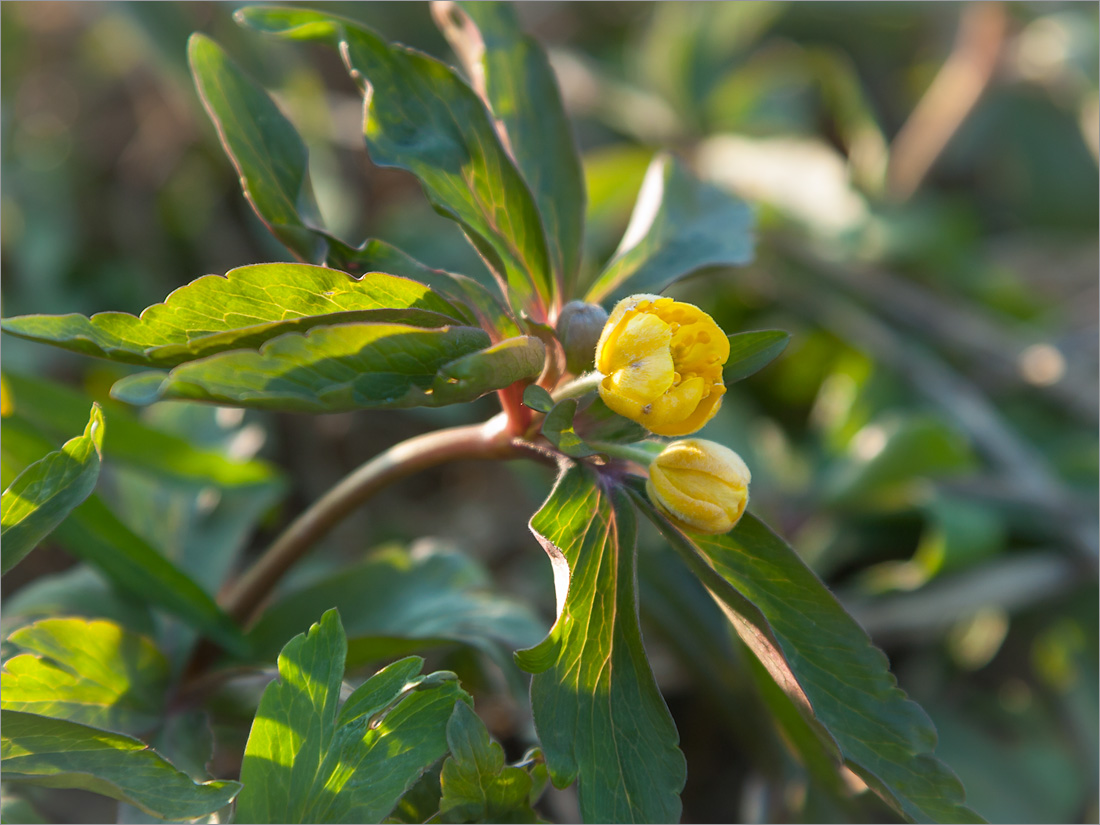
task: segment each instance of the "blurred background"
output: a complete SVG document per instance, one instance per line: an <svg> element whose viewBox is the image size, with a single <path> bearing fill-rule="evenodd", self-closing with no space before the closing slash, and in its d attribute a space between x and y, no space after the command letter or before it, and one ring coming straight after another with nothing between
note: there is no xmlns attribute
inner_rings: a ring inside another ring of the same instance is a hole
<svg viewBox="0 0 1100 825"><path fill-rule="evenodd" d="M586 272L593 276L619 243L648 161L658 149L671 148L703 177L758 206L758 258L749 268L710 271L677 286L673 294L706 308L727 331L781 328L794 336L780 360L730 390L721 413L702 434L738 449L753 470L753 508L796 548L888 654L902 687L928 711L940 733L938 753L963 779L972 808L996 822L1090 822L1098 819L1097 495L1098 466L1098 12L1095 3L567 3L521 4L524 26L549 49L585 162L588 194ZM381 237L431 265L484 277L484 268L455 225L433 213L412 176L372 166L362 146L362 103L333 53L265 40L234 25L232 3L8 3L0 5L3 314L138 311L200 275L289 257L252 214L190 81L184 44L191 31L207 32L274 94L310 146L312 178L328 228L348 242ZM679 728L689 768L684 821L882 821L893 816L865 793L838 804L806 782L762 712L755 676L710 605L643 534L641 581L647 647ZM480 420L495 411L491 397L464 408L319 417L264 415L162 403L143 414L147 424L237 456L261 455L286 470L286 496L251 499L218 523L227 552L203 574L207 586L352 468L393 442L441 424ZM430 536L459 545L489 567L501 589L553 613L549 565L525 526L551 482L539 467L455 465L404 482L345 524L307 564L323 572L378 545ZM4 337L4 374L45 379L100 400L123 369ZM340 2L333 10L446 60L453 59L425 4ZM163 544L164 519L181 500L118 474L104 482L131 528ZM64 551L46 545L5 578L6 618L76 570ZM523 739L512 707L489 722L499 737ZM189 537L201 533L202 501L187 505ZM54 812L69 821L96 821L94 807Z"/></svg>

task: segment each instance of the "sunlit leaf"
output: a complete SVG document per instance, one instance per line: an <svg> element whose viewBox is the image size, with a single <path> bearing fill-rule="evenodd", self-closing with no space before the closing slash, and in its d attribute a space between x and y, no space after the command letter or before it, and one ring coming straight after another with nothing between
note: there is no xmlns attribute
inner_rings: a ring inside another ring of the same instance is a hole
<svg viewBox="0 0 1100 825"><path fill-rule="evenodd" d="M141 373L116 383L111 392L116 398L140 405L163 399L186 399L297 412L335 412L359 409L433 406L470 401L523 377L535 377L542 369L541 359L536 365L536 348L523 338L491 346L489 335L479 328L456 327L428 330L397 324L370 323L321 327L304 334L288 334L272 341L256 352L240 351L224 353L177 367L169 373ZM507 368L499 374L483 368L476 360L458 361L481 351Z"/></svg>
<svg viewBox="0 0 1100 825"><path fill-rule="evenodd" d="M532 788L532 777L520 767L505 766L503 748L491 739L484 723L466 703L457 702L447 726L447 739L451 755L443 764L441 779L442 796L439 809L442 820L449 823L490 822L532 823L538 821L529 799Z"/></svg>
<svg viewBox="0 0 1100 825"><path fill-rule="evenodd" d="M781 354L788 344L790 337L789 333L779 330L765 330L733 334L729 336L730 346L730 355L723 369L723 381L728 385L748 377L760 370Z"/></svg>
<svg viewBox="0 0 1100 825"><path fill-rule="evenodd" d="M558 450L567 455L575 457L582 457L594 455L597 451L589 447L578 435L574 427L574 417L577 411L578 403L577 399L566 399L557 404L553 408L546 416L541 427L541 432Z"/></svg>
<svg viewBox="0 0 1100 825"><path fill-rule="evenodd" d="M647 172L629 225L615 255L588 290L585 300L592 302L615 300L634 293L659 293L679 279L707 266L746 264L753 256L753 214L748 205L722 190L693 178L676 160L662 154L654 159Z"/></svg>
<svg viewBox="0 0 1100 825"><path fill-rule="evenodd" d="M541 321L558 288L550 262L544 230L533 196L498 138L488 111L475 92L448 66L415 50L388 44L376 34L358 24L315 11L268 7L248 7L237 12L238 18L252 28L291 39L324 41L339 49L349 71L362 88L367 100L365 135L372 160L379 165L407 169L419 178L435 210L457 221L503 285L508 287L515 305Z"/></svg>
<svg viewBox="0 0 1100 825"><path fill-rule="evenodd" d="M530 523L554 565L559 615L548 637L536 647L516 654L521 667L534 674L531 695L535 724L552 779L560 788L578 779L581 811L586 822L676 822L681 814L679 795L687 774L676 728L650 671L638 623L635 566L636 517L625 491L606 486L590 468L577 465L565 470L545 504Z"/></svg>
<svg viewBox="0 0 1100 825"><path fill-rule="evenodd" d="M236 821L255 823L379 822L393 809L401 796L447 750L446 725L456 702L469 701L452 674L442 672L419 676L423 660L412 656L383 669L353 692L338 712L347 644L337 611L330 610L308 632L291 639L279 657L279 680L266 688L250 734L241 771L244 788L237 805Z"/></svg>
<svg viewBox="0 0 1100 825"><path fill-rule="evenodd" d="M140 740L69 721L2 709L0 717L0 757L5 781L25 782L52 788L72 788L90 791L132 804L149 814L159 817L195 818L216 811L232 800L242 786L236 782L220 780L196 784Z"/></svg>
<svg viewBox="0 0 1100 825"><path fill-rule="evenodd" d="M103 312L88 318L75 314L56 316L23 316L3 320L5 332L86 354L140 366L170 367L226 351L259 348L263 343L289 332L301 332L321 326L371 321L392 322L427 328L463 323L464 312L424 285L385 273L370 273L358 279L330 268L300 264L259 264L232 269L226 276L207 275L171 293L164 303L150 306L138 317L122 312Z"/></svg>
<svg viewBox="0 0 1100 825"><path fill-rule="evenodd" d="M436 17L478 94L484 99L505 135L504 144L533 193L545 226L552 266L567 285L573 283L580 260L585 206L585 190L578 150L562 104L558 86L545 52L535 40L521 31L513 5L504 2L436 3Z"/></svg>
<svg viewBox="0 0 1100 825"><path fill-rule="evenodd" d="M141 733L155 726L162 719L168 680L168 661L149 639L126 630L113 622L72 618L50 618L16 630L6 641L23 651L5 662L1 675L0 707L68 720L120 732Z"/></svg>
<svg viewBox="0 0 1100 825"><path fill-rule="evenodd" d="M683 534L652 507L637 484L632 495L723 608L739 635L831 749L836 748L846 764L907 819L922 822L973 822L982 820L964 804L964 790L955 775L935 757L936 732L925 712L899 689L885 656L790 547L753 516L746 514L730 534L713 536Z"/></svg>
<svg viewBox="0 0 1100 825"><path fill-rule="evenodd" d="M60 451L51 452L25 469L3 493L0 499L1 572L6 573L21 560L67 517L69 513L92 493L98 480L104 425L102 413L98 405L93 405L91 415L83 434L66 442Z"/></svg>

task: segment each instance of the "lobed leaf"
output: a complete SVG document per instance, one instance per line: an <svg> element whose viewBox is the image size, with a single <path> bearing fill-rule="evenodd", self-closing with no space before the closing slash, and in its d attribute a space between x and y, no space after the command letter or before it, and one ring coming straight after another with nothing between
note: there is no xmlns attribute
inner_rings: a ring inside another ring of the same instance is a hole
<svg viewBox="0 0 1100 825"><path fill-rule="evenodd" d="M0 678L0 708L23 711L122 732L141 733L154 727L162 720L170 666L164 656L148 638L129 631L113 622L75 618L51 618L20 628L5 640L23 652L6 660Z"/></svg>
<svg viewBox="0 0 1100 825"><path fill-rule="evenodd" d="M350 639L348 665L353 666L383 657L390 651L406 653L434 645L460 643L470 645L510 664L499 652L535 644L542 636L546 626L525 606L491 590L491 580L484 568L466 554L440 546L421 545L412 551L395 548L372 553L360 563L308 585L275 601L263 614L248 636L258 657L272 656L295 634L307 629L305 617L337 606Z"/></svg>
<svg viewBox="0 0 1100 825"><path fill-rule="evenodd" d="M499 139L484 104L450 67L418 51L387 43L375 33L351 21L315 11L276 7L250 7L237 11L237 19L256 30L290 39L325 41L340 51L350 75L360 84L366 98L365 135L372 160L379 165L406 169L419 178L434 209L460 224L516 306L541 321L559 289L550 261L545 234L534 198Z"/></svg>
<svg viewBox="0 0 1100 825"><path fill-rule="evenodd" d="M429 330L398 324L368 323L317 328L305 334L287 334L264 345L258 352L244 351L224 353L177 367L169 373L141 373L116 383L111 392L118 399L141 405L168 398L197 400L241 406L313 413L346 411L358 409L434 406L470 401L513 382L526 371L528 377L536 377L543 365L534 366L536 348L525 339L515 339L491 347L488 333L471 327L451 327ZM475 359L454 363L479 352L506 368L499 374L482 368Z"/></svg>
<svg viewBox="0 0 1100 825"><path fill-rule="evenodd" d="M781 330L765 330L739 333L729 335L730 349L729 357L723 369L723 379L727 386L750 376L766 366L783 352L790 339L789 333Z"/></svg>
<svg viewBox="0 0 1100 825"><path fill-rule="evenodd" d="M0 497L0 537L2 541L0 572L5 574L63 521L69 513L90 495L94 489L99 475L104 426L102 413L98 405L93 404L90 417L83 434L66 442L60 451L51 452L22 471Z"/></svg>
<svg viewBox="0 0 1100 825"><path fill-rule="evenodd" d="M91 791L134 805L150 815L162 818L192 819L212 813L230 802L242 786L231 781L193 782L140 740L69 721L10 710L0 710L0 757L5 781L16 781L54 788L70 788Z"/></svg>
<svg viewBox="0 0 1100 825"><path fill-rule="evenodd" d="M635 567L636 519L627 494L618 488L607 488L591 468L575 464L564 471L545 504L531 520L531 528L554 564L559 616L548 637L539 646L515 654L520 666L533 673L531 699L536 727L553 783L561 788L578 778L581 812L586 822L675 822L681 814L679 795L687 776L684 758L677 746L678 733L649 668L638 622Z"/></svg>
<svg viewBox="0 0 1100 825"><path fill-rule="evenodd" d="M140 366L171 367L231 350L254 349L279 336L329 325L377 321L431 328L463 323L464 311L425 286L408 279L382 273L370 273L359 279L326 267L285 263L242 266L222 276L205 276L171 293L164 303L152 305L136 317L124 312L102 312L89 318L76 314L56 316L35 315L4 319L2 328L8 333L85 354Z"/></svg>
<svg viewBox="0 0 1100 825"><path fill-rule="evenodd" d="M791 548L757 519L747 513L731 533L715 536L684 534L649 505L639 484L632 489L635 500L725 610L738 634L805 716L831 751L838 751L846 764L907 819L920 822L978 822L982 820L964 804L964 790L955 775L933 755L937 735L927 715L898 688L885 656Z"/></svg>
<svg viewBox="0 0 1100 825"><path fill-rule="evenodd" d="M520 767L505 766L503 748L491 739L485 725L469 705L458 701L447 726L447 739L451 755L443 764L440 783L442 790L439 810L442 821L453 823L471 822L532 823L540 820L531 806L532 777Z"/></svg>
<svg viewBox="0 0 1100 825"><path fill-rule="evenodd" d="M492 112L504 144L534 196L545 227L552 267L565 285L573 284L581 258L585 204L585 188L579 154L550 62L538 42L521 31L513 5L503 2L433 3L436 20L460 60L474 88Z"/></svg>
<svg viewBox="0 0 1100 825"><path fill-rule="evenodd" d="M708 266L746 264L753 256L753 213L749 206L732 195L692 177L677 161L666 155L658 155L651 163L644 180L630 222L616 253L588 290L585 300L594 303L609 299L615 301L635 293L658 293L682 278Z"/></svg>
<svg viewBox="0 0 1100 825"><path fill-rule="evenodd" d="M412 656L387 667L356 689L337 713L346 652L346 640L337 610L330 610L306 633L291 639L279 657L279 680L266 688L247 743L241 776L244 787L237 805L236 821L306 823L382 821L421 774L447 750L445 727L457 701L469 701L453 674L441 672L419 677L423 660Z"/></svg>

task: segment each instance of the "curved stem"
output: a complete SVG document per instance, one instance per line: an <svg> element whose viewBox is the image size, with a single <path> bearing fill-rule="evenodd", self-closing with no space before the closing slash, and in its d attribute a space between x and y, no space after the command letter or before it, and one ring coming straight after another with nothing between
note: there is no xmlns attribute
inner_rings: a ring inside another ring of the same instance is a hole
<svg viewBox="0 0 1100 825"><path fill-rule="evenodd" d="M436 431L412 438L394 446L371 459L347 476L295 519L233 586L222 600L226 612L235 619L248 624L281 577L342 519L384 487L417 471L451 461L463 459L495 459L513 457L521 453L514 444L502 415L485 423Z"/></svg>

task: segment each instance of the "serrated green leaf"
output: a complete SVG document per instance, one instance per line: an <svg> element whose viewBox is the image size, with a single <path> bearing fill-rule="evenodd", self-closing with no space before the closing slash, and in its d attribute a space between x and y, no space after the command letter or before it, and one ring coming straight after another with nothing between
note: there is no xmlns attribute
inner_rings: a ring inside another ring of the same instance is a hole
<svg viewBox="0 0 1100 825"><path fill-rule="evenodd" d="M637 502L725 610L737 632L832 750L837 747L846 764L907 819L920 822L978 822L982 819L964 805L964 790L955 775L933 755L937 734L926 714L898 688L885 656L790 547L752 515L746 514L732 532L718 536L688 535L678 530L649 504L639 484L632 491Z"/></svg>
<svg viewBox="0 0 1100 825"><path fill-rule="evenodd" d="M327 267L284 263L251 265L232 270L224 276L207 275L171 293L165 302L148 307L139 317L119 312L98 313L90 318L75 314L56 316L34 315L3 319L4 332L86 354L135 365L167 368L231 350L254 349L279 336L330 325L369 322L397 322L415 327L433 328L462 323L464 312L420 283L382 273L370 273L358 279Z"/></svg>
<svg viewBox="0 0 1100 825"><path fill-rule="evenodd" d="M74 618L51 618L16 630L6 640L23 652L5 661L1 675L0 707L63 719L121 732L142 733L160 723L164 710L164 695L168 686L169 666L164 656L148 638L131 632L112 622Z"/></svg>
<svg viewBox="0 0 1100 825"><path fill-rule="evenodd" d="M451 43L479 95L483 98L506 136L505 145L534 196L544 223L552 266L565 285L572 285L580 262L586 194L579 155L553 71L545 52L535 39L522 33L512 4L500 2L437 4L436 20Z"/></svg>
<svg viewBox="0 0 1100 825"><path fill-rule="evenodd" d="M503 338L519 336L521 331L510 313L490 290L479 282L467 276L429 267L393 246L373 238L354 248L331 241L327 263L335 268L354 273L378 271L404 277L426 285L452 302L456 308L467 313L466 323L480 326L489 331L495 331L497 337Z"/></svg>
<svg viewBox="0 0 1100 825"><path fill-rule="evenodd" d="M652 162L647 172L631 219L618 250L588 291L585 300L590 302L613 301L635 293L659 293L679 279L707 266L746 264L753 256L753 214L748 205L728 193L692 177L677 161L666 155L659 155Z"/></svg>
<svg viewBox="0 0 1100 825"><path fill-rule="evenodd" d="M0 499L0 527L2 570L5 574L63 521L69 513L90 495L94 489L99 475L104 426L102 413L98 405L93 404L89 420L83 434L66 442L60 451L51 452L25 469L3 493Z"/></svg>
<svg viewBox="0 0 1100 825"><path fill-rule="evenodd" d="M350 73L363 89L367 102L364 130L371 159L378 165L407 169L419 178L434 209L459 223L511 297L514 305L541 321L559 288L551 267L544 231L534 198L500 142L484 104L450 67L415 50L387 43L375 33L351 21L314 11L271 7L248 7L237 12L237 18L251 28L290 39L324 41L339 50Z"/></svg>
<svg viewBox="0 0 1100 825"><path fill-rule="evenodd" d="M790 337L789 333L781 330L764 330L739 333L729 335L730 355L723 369L723 380L727 386L750 376L764 367L781 354L788 344Z"/></svg>
<svg viewBox="0 0 1100 825"><path fill-rule="evenodd" d="M523 398L524 405L538 412L547 413L554 407L554 401L549 392L542 387L533 383L524 389Z"/></svg>
<svg viewBox="0 0 1100 825"><path fill-rule="evenodd" d="M520 767L505 766L503 748L491 739L485 725L469 705L458 702L447 725L447 739L451 755L443 764L441 778L442 795L439 809L442 821L450 823L480 822L485 823L531 823L539 821L529 800L533 782L530 775Z"/></svg>
<svg viewBox="0 0 1100 825"><path fill-rule="evenodd" d="M248 646L238 626L194 580L126 526L97 496L93 495L72 513L58 528L54 534L59 544L75 556L93 565L121 589L158 609L171 613L238 656L247 655Z"/></svg>
<svg viewBox="0 0 1100 825"><path fill-rule="evenodd" d="M577 399L566 399L555 405L542 422L541 431L546 438L561 452L572 457L584 457L594 455L597 451L587 446L583 440L578 436L574 428L574 417L577 411L578 403Z"/></svg>
<svg viewBox="0 0 1100 825"><path fill-rule="evenodd" d="M466 554L439 545L419 546L414 553L399 547L372 553L363 561L278 599L266 610L248 636L258 657L271 657L290 637L307 629L307 617L337 606L350 640L348 662L352 667L388 655L401 655L436 644L456 643L469 644L501 660L501 647L509 651L536 643L545 633L545 625L524 605L492 591L489 573Z"/></svg>
<svg viewBox="0 0 1100 825"><path fill-rule="evenodd" d="M206 815L228 804L242 787L238 782L220 780L196 784L140 740L72 722L11 710L0 710L0 757L5 781L20 781L53 788L73 788L95 792L134 805L152 816L194 818Z"/></svg>
<svg viewBox="0 0 1100 825"><path fill-rule="evenodd" d="M676 822L681 814L679 795L686 778L685 760L677 745L678 733L649 668L638 623L635 569L636 517L625 491L607 487L590 468L575 465L565 470L545 504L531 520L531 527L550 556L554 569L560 615L549 635L539 646L516 654L521 667L533 673L531 696L536 727L553 782L560 788L579 778L580 809L586 822Z"/></svg>
<svg viewBox="0 0 1100 825"><path fill-rule="evenodd" d="M162 431L139 420L120 404L106 404L112 425L104 433L102 449L105 459L165 478L192 484L213 484L227 488L260 486L283 487L280 470L260 459L235 460L213 450L205 449L183 438ZM86 415L88 401L83 394L63 385L41 378L5 372L4 377L10 391L11 412L4 420L4 428L31 425L50 434L70 433Z"/></svg>
<svg viewBox="0 0 1100 825"><path fill-rule="evenodd" d="M337 715L347 642L336 610L329 610L307 633L291 639L279 657L280 680L266 688L248 740L240 777L245 787L238 801L236 819L241 822L268 823L378 822L389 813L422 773L447 750L445 727L456 702L469 700L453 675L445 672L418 676L424 660L412 656L385 668L353 692Z"/></svg>
<svg viewBox="0 0 1100 825"><path fill-rule="evenodd" d="M475 359L454 365L462 357L489 350L507 361L511 356L500 350L523 349L529 369L532 349L505 342L493 348L485 331L464 326L429 330L397 324L348 324L314 329L305 334L287 334L268 343L257 352L243 351L224 353L177 367L169 373L140 373L117 382L111 390L116 398L140 405L163 399L190 399L248 407L312 413L346 411L359 409L434 406L469 401L516 381L513 371L500 375L480 369Z"/></svg>

